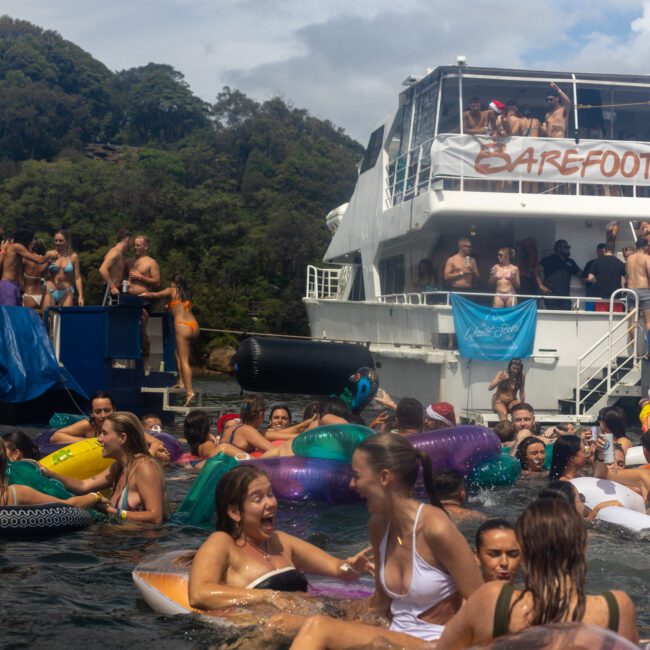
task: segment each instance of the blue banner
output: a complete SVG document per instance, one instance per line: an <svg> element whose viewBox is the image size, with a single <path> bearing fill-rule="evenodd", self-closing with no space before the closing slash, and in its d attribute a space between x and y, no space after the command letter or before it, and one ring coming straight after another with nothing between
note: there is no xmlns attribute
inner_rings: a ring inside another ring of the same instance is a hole
<svg viewBox="0 0 650 650"><path fill-rule="evenodd" d="M452 294L451 301L454 324L460 354L464 357L472 359L495 360L508 360L515 357L522 358L532 356L536 327L537 309L535 300L527 300L518 306L507 308L484 307L456 294Z"/></svg>

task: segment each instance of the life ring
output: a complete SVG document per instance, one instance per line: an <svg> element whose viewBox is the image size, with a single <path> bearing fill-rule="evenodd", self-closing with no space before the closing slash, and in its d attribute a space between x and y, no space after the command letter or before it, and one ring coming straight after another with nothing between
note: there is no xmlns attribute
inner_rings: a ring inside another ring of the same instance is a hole
<svg viewBox="0 0 650 650"><path fill-rule="evenodd" d="M623 505L624 509L628 509L645 514L646 510L643 498L637 493L622 484L609 480L590 477L580 477L571 480L571 482L585 499L585 505L592 509L604 501L617 500Z"/></svg>
<svg viewBox="0 0 650 650"><path fill-rule="evenodd" d="M357 446L364 440L375 433L371 428L354 424L337 424L316 427L308 430L295 437L291 445L293 453L297 456L349 462Z"/></svg>
<svg viewBox="0 0 650 650"><path fill-rule="evenodd" d="M640 444L639 446L630 447L627 451L625 455L625 466L628 467L632 466L633 467L640 466L648 464L647 463L643 450L643 448Z"/></svg>
<svg viewBox="0 0 650 650"><path fill-rule="evenodd" d="M92 522L92 518L88 512L80 508L67 504L58 502L49 504L35 505L0 506L0 538L4 540L32 538L39 538L79 530L89 526Z"/></svg>
<svg viewBox="0 0 650 650"><path fill-rule="evenodd" d="M103 449L97 438L88 438L66 446L44 458L40 462L44 467L64 476L82 480L93 476L107 469L115 460L109 458L105 458L102 453Z"/></svg>
<svg viewBox="0 0 650 650"><path fill-rule="evenodd" d="M134 584L149 607L156 612L167 615L186 614L199 611L191 607L189 603L188 588L189 576L195 551L176 551L166 553L146 560L136 566L132 573ZM373 584L362 579L353 585L331 578L309 575L309 595L314 596L325 596L342 599L369 597L374 592Z"/></svg>
<svg viewBox="0 0 650 650"><path fill-rule="evenodd" d="M507 454L503 454L499 457L485 462L475 467L470 473L467 480L469 486L484 489L492 489L498 487L505 487L514 484L521 474L522 470L521 465L516 459Z"/></svg>

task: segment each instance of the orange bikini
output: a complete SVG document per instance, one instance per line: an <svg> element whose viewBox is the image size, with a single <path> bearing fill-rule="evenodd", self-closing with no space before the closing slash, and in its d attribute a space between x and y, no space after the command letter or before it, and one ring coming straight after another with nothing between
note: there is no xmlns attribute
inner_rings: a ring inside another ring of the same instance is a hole
<svg viewBox="0 0 650 650"><path fill-rule="evenodd" d="M167 308L171 310L175 306L179 305L183 305L186 311L190 311L192 304L191 300L182 301L176 298L174 298L167 304ZM175 321L179 324L184 325L190 328L193 333L198 330L198 324L196 320L191 321Z"/></svg>

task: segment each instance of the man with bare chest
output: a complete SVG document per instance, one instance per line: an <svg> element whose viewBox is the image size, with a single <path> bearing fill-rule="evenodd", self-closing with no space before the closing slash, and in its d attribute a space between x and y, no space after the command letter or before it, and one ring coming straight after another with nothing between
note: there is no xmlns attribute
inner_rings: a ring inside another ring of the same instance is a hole
<svg viewBox="0 0 650 650"><path fill-rule="evenodd" d="M551 89L547 94L546 100L548 105L548 110L545 116L545 120L542 126L542 133L548 137L557 138L566 138L568 116L571 105L571 101L567 94L562 91L554 82L550 82Z"/></svg>
<svg viewBox="0 0 650 650"><path fill-rule="evenodd" d="M100 274L109 287L111 295L117 295L120 290L120 284L125 279L126 261L124 256L131 246L131 233L124 229L120 229L117 234L117 243L107 253L99 269Z"/></svg>
<svg viewBox="0 0 650 650"><path fill-rule="evenodd" d="M447 259L444 269L444 282L453 290L468 290L479 283L480 277L476 262L472 255L472 245L469 239L465 238L458 239L458 252Z"/></svg>
<svg viewBox="0 0 650 650"><path fill-rule="evenodd" d="M128 292L132 295L140 295L148 291L152 291L160 285L160 271L158 263L149 255L149 241L147 235L138 235L133 239L135 256L126 261L126 270L128 274L129 284ZM149 351L150 345L147 330L150 304L145 301L141 322L143 361L145 370L149 369Z"/></svg>
<svg viewBox="0 0 650 650"><path fill-rule="evenodd" d="M479 97L473 97L469 102L469 109L463 113L463 118L464 122L463 129L465 134L485 134L488 124L489 110L480 111L481 103Z"/></svg>
<svg viewBox="0 0 650 650"><path fill-rule="evenodd" d="M12 243L4 244L0 284L0 305L7 306L22 306L23 260L27 260L41 264L47 261L47 257L32 253L30 249L33 239L33 232L26 230L17 230L14 235Z"/></svg>
<svg viewBox="0 0 650 650"><path fill-rule="evenodd" d="M646 238L642 236L637 239L636 244L636 251L627 257L626 262L627 287L635 291L638 297L639 307L639 312L643 313L647 341L649 345L648 350L650 350L650 255L648 255L648 244Z"/></svg>

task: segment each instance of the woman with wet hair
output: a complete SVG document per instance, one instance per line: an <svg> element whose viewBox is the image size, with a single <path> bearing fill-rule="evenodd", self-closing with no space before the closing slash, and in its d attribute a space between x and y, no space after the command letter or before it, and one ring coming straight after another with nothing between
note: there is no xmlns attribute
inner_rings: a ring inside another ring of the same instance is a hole
<svg viewBox="0 0 650 650"><path fill-rule="evenodd" d="M500 370L489 385L487 390L497 389L492 399L492 410L498 415L500 420L508 420L508 415L517 405L525 402L525 376L523 372L523 364L521 359L517 358L513 358L509 362L506 370Z"/></svg>
<svg viewBox="0 0 650 650"><path fill-rule="evenodd" d="M318 616L309 618L294 641L294 648L349 648L383 638L402 647L423 647L422 641L431 641L439 638L445 626L459 610L462 604L483 582L475 557L465 539L447 515L435 491L431 461L425 453L414 448L406 437L388 433L369 437L358 446L353 454L351 487L366 499L371 516L369 530L373 551L377 564L375 575L375 592L369 603L373 610L390 618L390 630ZM430 505L416 501L412 494L420 470Z"/></svg>
<svg viewBox="0 0 650 650"><path fill-rule="evenodd" d="M291 441L299 434L308 428L317 419L313 415L298 423L292 425L292 418L290 408L285 404L276 404L270 408L269 425L266 431L266 439L271 442Z"/></svg>
<svg viewBox="0 0 650 650"><path fill-rule="evenodd" d="M277 451L277 448L261 434L259 430L264 420L265 410L265 402L260 396L247 396L242 401L240 409L240 424L234 427L222 438L221 442L229 444L246 453L250 453L259 450L263 452L270 451Z"/></svg>
<svg viewBox="0 0 650 650"><path fill-rule="evenodd" d="M115 411L115 403L111 395L103 391L98 391L90 397L90 414L88 419L84 419L62 428L54 432L51 436L49 442L53 444L71 444L85 438L89 438L98 437L106 418Z"/></svg>
<svg viewBox="0 0 650 650"><path fill-rule="evenodd" d="M98 439L103 448L103 456L115 460L113 464L102 472L88 479L81 480L63 476L49 470L42 470L45 475L60 480L69 491L78 494L82 494L110 488L112 492L110 499L101 504L103 511L122 521L161 524L167 509L165 481L162 469L149 453L143 428L139 419L131 413L118 411L110 414L105 420Z"/></svg>
<svg viewBox="0 0 650 650"><path fill-rule="evenodd" d="M304 572L316 573L346 580L354 580L371 566L367 549L345 560L337 559L316 546L275 528L278 503L273 493L269 478L263 470L249 465L242 465L226 473L218 483L216 491L216 531L202 545L194 558L189 580L189 601L191 606L201 609L211 609L247 605L270 605L280 610L311 611L306 601L289 592L307 592L308 584Z"/></svg>
<svg viewBox="0 0 650 650"><path fill-rule="evenodd" d="M447 626L435 650L459 649L487 644L495 638L520 632L530 627L558 623L582 623L611 630L638 644L638 632L635 619L635 608L629 597L623 591L611 591L592 596L585 593L587 535L584 523L573 505L561 499L544 498L536 501L527 507L517 521L515 531L522 553L521 565L524 573L524 590L518 590L507 584L491 582L484 585L471 596L461 611Z"/></svg>
<svg viewBox="0 0 650 650"><path fill-rule="evenodd" d="M527 474L540 474L544 468L546 448L542 440L535 436L528 436L521 441L515 454L516 459L520 462L523 471Z"/></svg>
<svg viewBox="0 0 650 650"><path fill-rule="evenodd" d="M538 497L539 499L548 498L556 498L564 500L575 508L579 515L589 521L595 520L600 510L606 507L615 506L622 507L622 504L617 500L608 500L600 503L590 510L585 504L585 498L570 481L566 481L556 480L549 483L545 489L541 491Z"/></svg>
<svg viewBox="0 0 650 650"><path fill-rule="evenodd" d="M559 480L568 481L579 476L587 461L587 456L585 452L585 446L582 438L576 435L569 434L558 437L553 446L551 465L549 473L549 480Z"/></svg>
<svg viewBox="0 0 650 650"><path fill-rule="evenodd" d="M38 446L22 431L17 430L3 435L1 435L6 447L8 457L10 461L25 460L31 460L38 461L41 456Z"/></svg>

